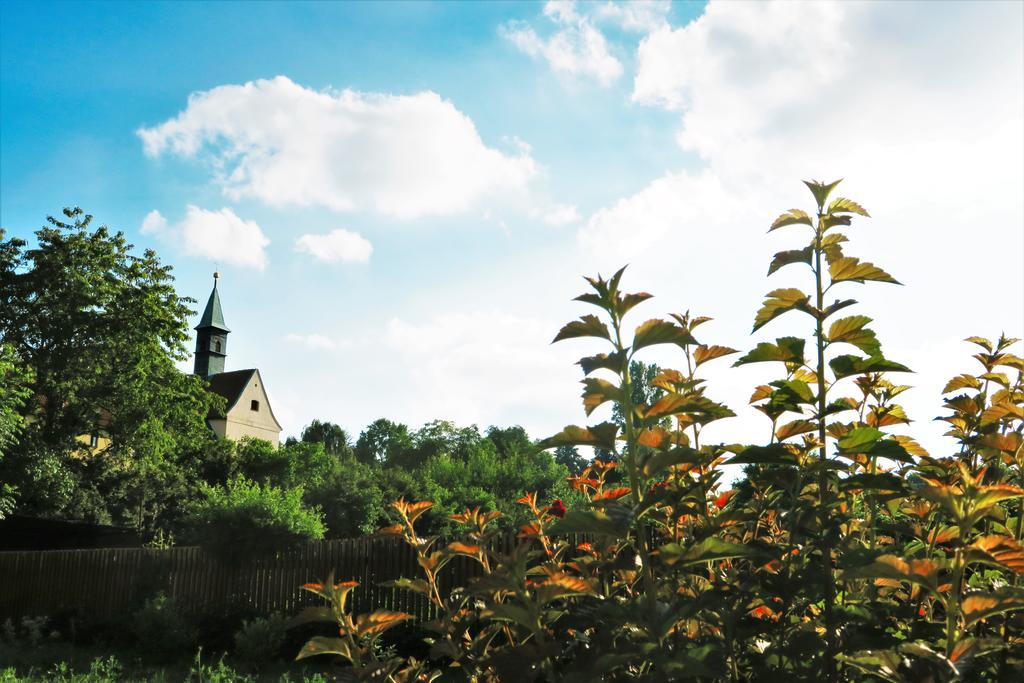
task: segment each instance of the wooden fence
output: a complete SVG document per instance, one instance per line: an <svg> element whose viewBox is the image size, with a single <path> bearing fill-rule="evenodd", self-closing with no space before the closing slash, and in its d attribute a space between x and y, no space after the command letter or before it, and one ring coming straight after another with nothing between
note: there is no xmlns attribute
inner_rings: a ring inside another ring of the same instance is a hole
<svg viewBox="0 0 1024 683"><path fill-rule="evenodd" d="M99 616L120 616L137 607L142 601L160 591L173 598L181 611L193 614L209 613L222 608L250 610L264 615L275 611L294 615L303 605L318 604L318 598L299 588L303 583L325 579L333 572L336 581L353 580L361 583L349 599L355 612L384 608L406 611L421 619L430 617L429 605L418 594L379 585L387 580L421 577L414 550L398 539L371 537L357 539L320 541L270 556L255 557L235 565L224 564L199 547L180 547L164 550L133 548L0 552L0 618L81 612ZM461 585L480 570L469 558L455 558L443 572L445 586ZM500 540L501 549L507 551L516 540L511 536Z"/></svg>

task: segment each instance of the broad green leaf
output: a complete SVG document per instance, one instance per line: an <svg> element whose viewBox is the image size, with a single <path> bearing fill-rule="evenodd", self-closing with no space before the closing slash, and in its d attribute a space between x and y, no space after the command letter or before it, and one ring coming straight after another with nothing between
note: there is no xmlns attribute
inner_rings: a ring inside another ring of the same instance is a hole
<svg viewBox="0 0 1024 683"><path fill-rule="evenodd" d="M826 319L836 312L844 308L848 307L857 303L857 301L852 299L847 299L845 300L837 300L827 306L824 310L819 312L815 309L815 314L822 320Z"/></svg>
<svg viewBox="0 0 1024 683"><path fill-rule="evenodd" d="M744 464L794 466L798 465L797 450L793 447L778 443L767 446L751 446L746 448L729 460L726 464L737 465Z"/></svg>
<svg viewBox="0 0 1024 683"><path fill-rule="evenodd" d="M848 655L840 654L836 657L846 664L889 683L905 683L906 679L900 670L905 658L896 652L888 650L865 650Z"/></svg>
<svg viewBox="0 0 1024 683"><path fill-rule="evenodd" d="M756 314L753 331L756 331L775 318L791 310L808 310L809 296L798 289L792 288L784 288L770 291L761 308Z"/></svg>
<svg viewBox="0 0 1024 683"><path fill-rule="evenodd" d="M598 369L607 369L617 373L621 372L625 366L625 361L628 354L624 351L617 351L610 354L603 353L592 356L582 358L577 362L582 368L586 376Z"/></svg>
<svg viewBox="0 0 1024 683"><path fill-rule="evenodd" d="M591 533L609 536L616 538L621 538L625 536L628 530L628 526L624 525L621 520L615 519L603 510L570 510L547 530L549 534Z"/></svg>
<svg viewBox="0 0 1024 683"><path fill-rule="evenodd" d="M738 350L728 347L716 345L699 345L693 352L693 357L696 368L704 363L730 354L738 353Z"/></svg>
<svg viewBox="0 0 1024 683"><path fill-rule="evenodd" d="M871 356L881 355L881 346L874 331L864 328L872 319L866 316L859 315L838 319L832 323L826 338L830 343L848 343L855 346Z"/></svg>
<svg viewBox="0 0 1024 683"><path fill-rule="evenodd" d="M803 181L812 193L820 211L825 205L830 194L833 190L842 180L842 178L831 183L826 184L816 180L808 181Z"/></svg>
<svg viewBox="0 0 1024 683"><path fill-rule="evenodd" d="M854 355L840 355L829 361L829 365L833 371L837 381L846 377L879 372L913 372L909 368L899 363L879 357L862 358Z"/></svg>
<svg viewBox="0 0 1024 683"><path fill-rule="evenodd" d="M677 565L681 567L719 560L739 558L761 558L766 557L765 551L755 546L730 543L714 537L710 537L688 548L684 548L675 542L660 547L659 551L664 562L670 565Z"/></svg>
<svg viewBox="0 0 1024 683"><path fill-rule="evenodd" d="M942 392L944 394L950 393L957 390L966 388L975 389L980 389L982 383L977 378L967 374L962 374L955 377L948 382Z"/></svg>
<svg viewBox="0 0 1024 683"><path fill-rule="evenodd" d="M637 305L651 298L654 295L644 292L625 294L620 296L615 305L616 311L620 320L628 312Z"/></svg>
<svg viewBox="0 0 1024 683"><path fill-rule="evenodd" d="M529 630L535 629L536 625L534 617L525 608L507 603L494 604L482 611L481 618L515 623Z"/></svg>
<svg viewBox="0 0 1024 683"><path fill-rule="evenodd" d="M965 341L976 344L976 345L980 346L990 353L992 353L993 349L992 342L987 339L983 337L977 336L973 336L965 339Z"/></svg>
<svg viewBox="0 0 1024 683"><path fill-rule="evenodd" d="M729 408L703 396L690 394L668 394L657 401L644 412L643 417L648 423L666 416L683 414L690 415L699 424L704 424L711 421L736 415Z"/></svg>
<svg viewBox="0 0 1024 683"><path fill-rule="evenodd" d="M610 449L614 448L615 440L619 427L615 423L605 422L590 428L584 428L573 425L568 426L561 432L540 442L540 447L544 449L553 448L560 446L593 446Z"/></svg>
<svg viewBox="0 0 1024 683"><path fill-rule="evenodd" d="M816 396L815 392L808 383L801 380L781 380L769 383L780 390L787 393L792 396L796 403L813 404L816 400Z"/></svg>
<svg viewBox="0 0 1024 683"><path fill-rule="evenodd" d="M697 344L696 340L689 331L673 323L659 319L650 319L636 328L632 346L633 352L652 345L661 344L675 344L681 346Z"/></svg>
<svg viewBox="0 0 1024 683"><path fill-rule="evenodd" d="M768 232L773 231L779 228L791 225L802 224L813 227L813 223L810 217L807 213L799 209L792 209L777 217L770 227Z"/></svg>
<svg viewBox="0 0 1024 683"><path fill-rule="evenodd" d="M610 335L607 326L594 315L584 315L578 320L566 324L559 332L553 340L552 343L571 338L590 337L603 338L601 339L610 340Z"/></svg>
<svg viewBox="0 0 1024 683"><path fill-rule="evenodd" d="M734 363L733 367L758 362L778 362L802 364L804 360L804 354L805 340L797 337L785 337L777 339L775 344L764 342L760 343L751 351Z"/></svg>
<svg viewBox="0 0 1024 683"><path fill-rule="evenodd" d="M645 461L641 469L644 476L650 478L655 477L663 471L672 466L680 464L699 464L707 459L698 452L690 447L681 446L670 450L657 452Z"/></svg>
<svg viewBox="0 0 1024 683"><path fill-rule="evenodd" d="M337 638L316 636L307 641L297 656L296 661L300 660L313 656L327 654L339 655L351 661L352 655L347 641Z"/></svg>
<svg viewBox="0 0 1024 683"><path fill-rule="evenodd" d="M769 267L768 276L787 265L798 263L811 264L813 251L811 247L806 247L802 249L783 251L776 253Z"/></svg>
<svg viewBox="0 0 1024 683"><path fill-rule="evenodd" d="M852 452L856 453L860 453L864 452L878 441L884 437L884 433L877 429L869 427L860 427L853 430L840 439L838 443L840 451L848 453Z"/></svg>
<svg viewBox="0 0 1024 683"><path fill-rule="evenodd" d="M584 390L582 395L585 412L588 416L598 407L608 401L621 401L622 397L622 388L602 378L587 377L582 382L584 385Z"/></svg>
<svg viewBox="0 0 1024 683"><path fill-rule="evenodd" d="M827 213L831 214L842 213L854 213L866 217L870 217L867 211L855 201L845 198L840 197L832 201L829 205Z"/></svg>
<svg viewBox="0 0 1024 683"><path fill-rule="evenodd" d="M880 268L868 262L862 262L854 257L842 257L829 264L829 274L833 283L848 281L864 282L869 281L877 281L897 284L901 284L890 275Z"/></svg>

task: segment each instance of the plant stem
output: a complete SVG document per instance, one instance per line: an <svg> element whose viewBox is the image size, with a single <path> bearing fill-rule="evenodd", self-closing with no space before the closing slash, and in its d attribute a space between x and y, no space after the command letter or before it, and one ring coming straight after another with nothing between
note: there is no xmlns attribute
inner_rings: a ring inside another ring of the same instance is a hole
<svg viewBox="0 0 1024 683"><path fill-rule="evenodd" d="M827 490L828 486L826 428L825 418L826 398L824 350L825 346L823 326L824 297L822 271L823 206L818 206L818 225L813 245L815 262L814 270L816 290L816 324L815 337L817 356L817 371L818 434L820 443L820 470L818 483L820 526L822 535L822 576L824 595L824 612L826 645L825 660L825 676L827 681L836 681L835 657L836 653L834 614L835 588L831 562L832 549L828 526L829 516Z"/></svg>

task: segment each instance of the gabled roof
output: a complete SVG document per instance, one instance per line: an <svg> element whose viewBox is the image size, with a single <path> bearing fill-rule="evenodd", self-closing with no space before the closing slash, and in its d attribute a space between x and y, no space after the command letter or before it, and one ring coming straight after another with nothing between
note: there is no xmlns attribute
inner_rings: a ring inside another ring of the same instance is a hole
<svg viewBox="0 0 1024 683"><path fill-rule="evenodd" d="M213 375L209 378L210 390L226 399L226 411L229 411L235 405L257 369L246 369L221 373Z"/></svg>
<svg viewBox="0 0 1024 683"><path fill-rule="evenodd" d="M224 321L222 308L217 288L217 282L215 278L214 287L208 301L198 325L193 329L214 328L227 332L230 332Z"/></svg>
<svg viewBox="0 0 1024 683"><path fill-rule="evenodd" d="M259 379L261 392L266 396L266 390L262 383L262 379L257 369L247 369L216 374L207 379L210 385L209 389L225 398L226 402L225 413L221 415L210 414L207 419L223 419L235 406L254 375ZM280 430L282 425L277 420L269 403L268 396L266 407L271 418Z"/></svg>

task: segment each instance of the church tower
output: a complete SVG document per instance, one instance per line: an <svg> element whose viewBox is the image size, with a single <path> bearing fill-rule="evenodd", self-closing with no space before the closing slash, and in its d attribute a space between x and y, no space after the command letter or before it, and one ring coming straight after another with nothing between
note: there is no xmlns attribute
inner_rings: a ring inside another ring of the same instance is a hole
<svg viewBox="0 0 1024 683"><path fill-rule="evenodd" d="M225 369L226 347L227 336L230 331L225 324L217 287L219 273L214 272L214 286L202 316L198 325L194 328L197 332L195 353L194 374L209 380L212 376L223 373Z"/></svg>

